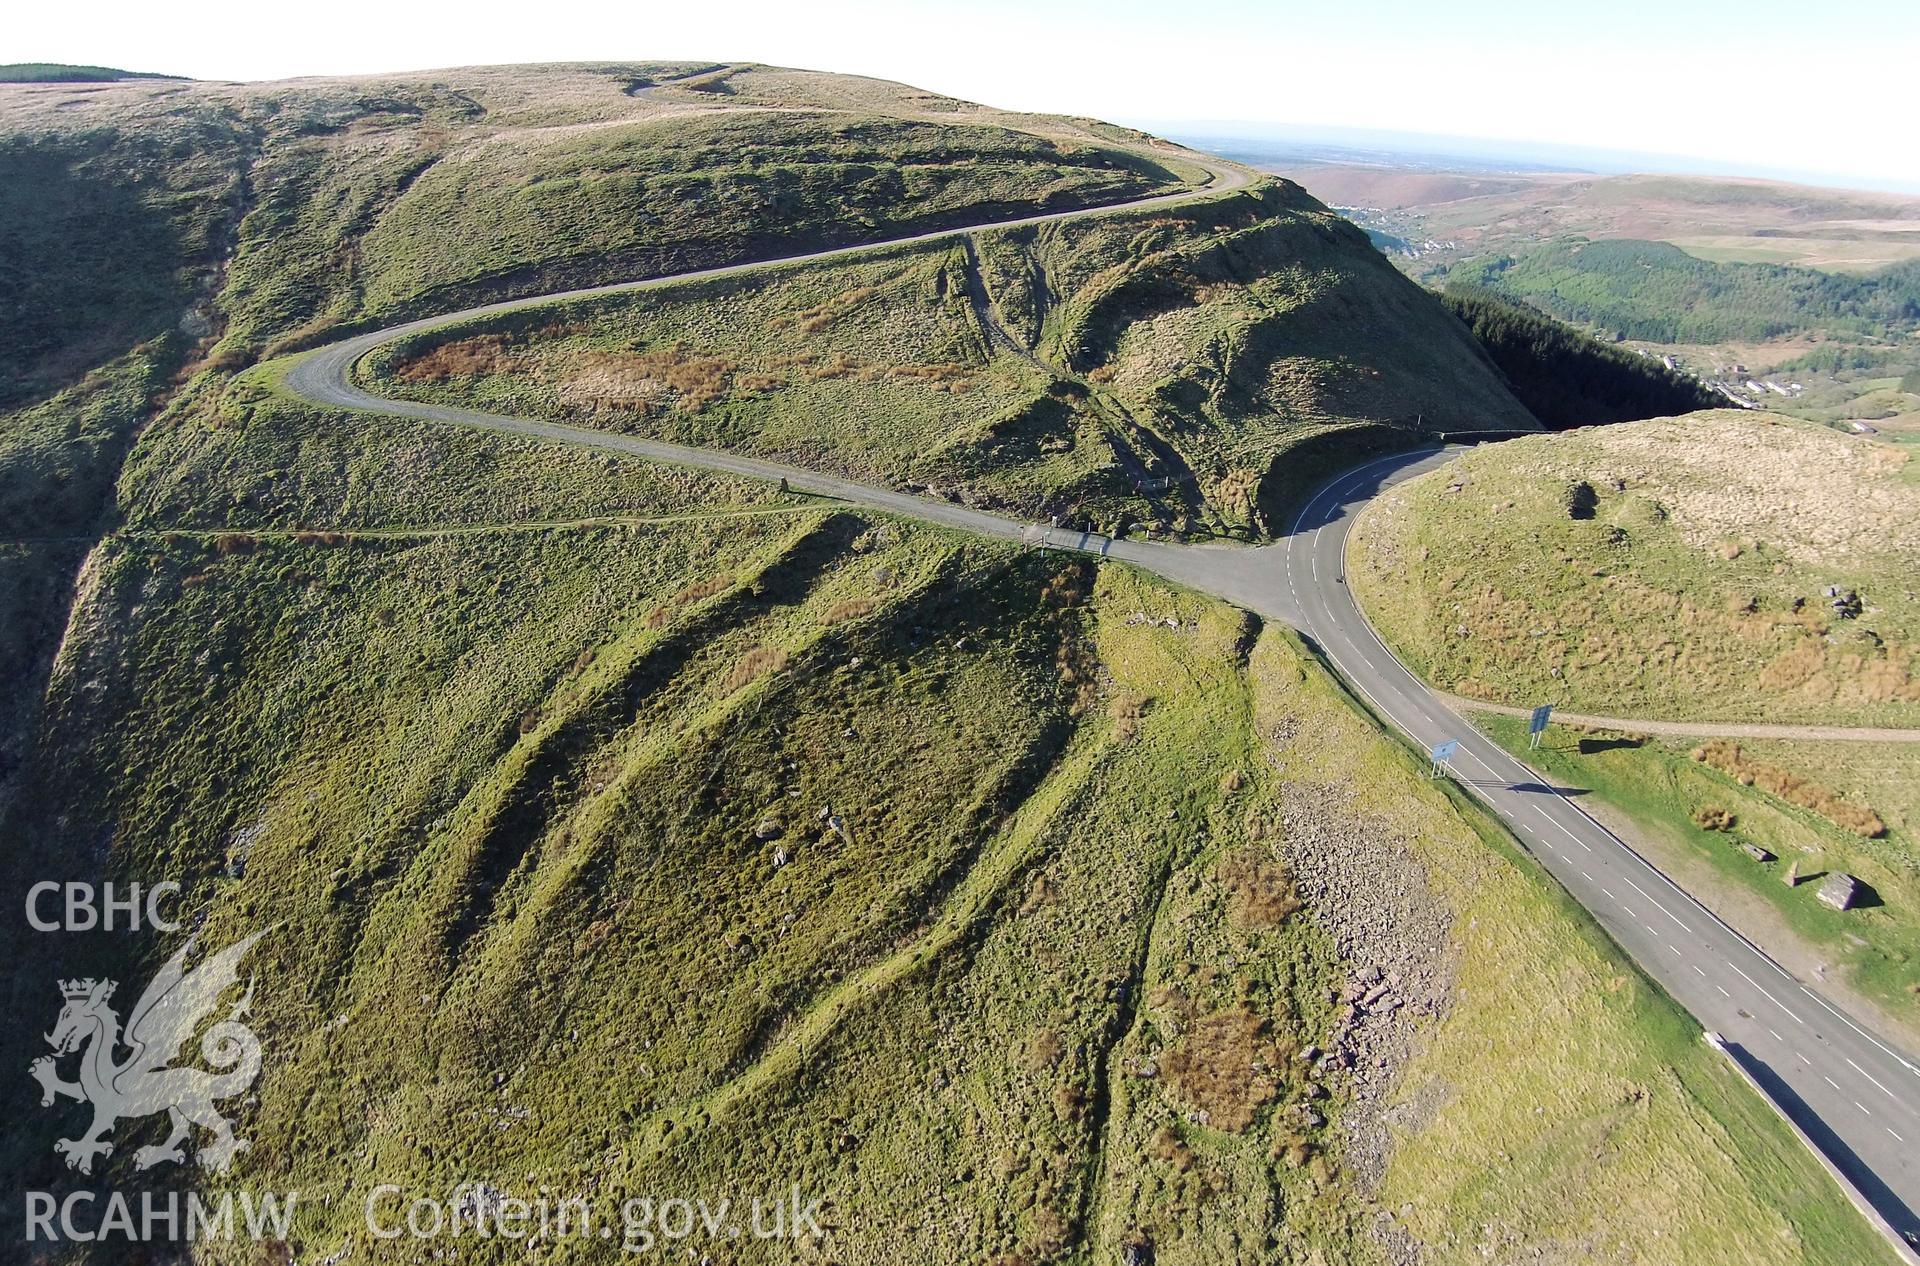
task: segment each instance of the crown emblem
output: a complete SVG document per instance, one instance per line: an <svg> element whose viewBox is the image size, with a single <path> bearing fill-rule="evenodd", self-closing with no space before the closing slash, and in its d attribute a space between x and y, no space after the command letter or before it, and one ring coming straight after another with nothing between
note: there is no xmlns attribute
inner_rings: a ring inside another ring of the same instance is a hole
<svg viewBox="0 0 1920 1266"><path fill-rule="evenodd" d="M110 997L116 985L113 981L100 982L92 978L60 980L60 988L64 996L70 1000L81 1000L90 997L97 986L104 984L105 988L101 995L102 1002Z"/></svg>

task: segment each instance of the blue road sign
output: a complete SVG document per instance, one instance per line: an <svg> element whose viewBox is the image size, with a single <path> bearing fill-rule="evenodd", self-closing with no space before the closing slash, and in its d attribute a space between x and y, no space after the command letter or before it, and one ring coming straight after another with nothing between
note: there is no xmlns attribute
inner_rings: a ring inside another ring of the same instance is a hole
<svg viewBox="0 0 1920 1266"><path fill-rule="evenodd" d="M1459 740L1447 740L1433 747L1430 753L1431 759L1436 766L1449 761L1456 752L1459 745Z"/></svg>
<svg viewBox="0 0 1920 1266"><path fill-rule="evenodd" d="M1547 728L1553 705L1549 704L1536 707L1532 712L1529 727L1529 734L1536 735L1542 733Z"/></svg>

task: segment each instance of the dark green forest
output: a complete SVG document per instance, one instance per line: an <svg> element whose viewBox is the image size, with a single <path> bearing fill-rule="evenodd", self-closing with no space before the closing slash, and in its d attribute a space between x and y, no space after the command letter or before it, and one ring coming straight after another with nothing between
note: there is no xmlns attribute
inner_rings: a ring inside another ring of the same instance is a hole
<svg viewBox="0 0 1920 1266"><path fill-rule="evenodd" d="M1515 395L1547 427L1557 429L1676 415L1725 403L1720 397L1694 380L1670 370L1656 360L1599 341L1535 309L1509 301L1487 290L1454 284L1440 295L1446 306L1465 323L1508 380Z"/></svg>
<svg viewBox="0 0 1920 1266"><path fill-rule="evenodd" d="M1764 340L1802 331L1860 337L1895 336L1920 325L1920 262L1909 262L1867 275L1833 274L1807 268L1755 263L1717 263L1701 260L1670 244L1646 241L1573 239L1546 244L1518 255L1500 255L1454 265L1441 280L1446 289L1477 288L1532 305L1553 316L1633 339L1670 344Z"/></svg>
<svg viewBox="0 0 1920 1266"><path fill-rule="evenodd" d="M0 82L8 83L61 82L108 82L133 78L180 78L173 76L127 71L109 67L50 63L13 63L0 65Z"/></svg>

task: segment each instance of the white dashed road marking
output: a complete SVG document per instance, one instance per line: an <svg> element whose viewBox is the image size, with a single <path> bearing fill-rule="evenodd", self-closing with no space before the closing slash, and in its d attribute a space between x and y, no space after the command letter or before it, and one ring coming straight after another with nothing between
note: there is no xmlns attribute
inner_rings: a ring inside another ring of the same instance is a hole
<svg viewBox="0 0 1920 1266"><path fill-rule="evenodd" d="M1898 1098L1893 1092L1870 1073L1859 1065L1849 1057L1844 1057L1847 1063L1878 1088L1898 1102Z"/></svg>
<svg viewBox="0 0 1920 1266"><path fill-rule="evenodd" d="M1773 995L1734 963L1729 961L1727 965L1738 974L1777 1007L1794 1019L1796 1023L1803 1023L1798 1016L1788 1009Z"/></svg>

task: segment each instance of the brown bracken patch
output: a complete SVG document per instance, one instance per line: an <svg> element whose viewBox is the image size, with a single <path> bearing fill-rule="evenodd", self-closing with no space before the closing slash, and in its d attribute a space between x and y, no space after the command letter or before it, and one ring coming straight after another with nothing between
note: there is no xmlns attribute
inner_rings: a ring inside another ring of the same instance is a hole
<svg viewBox="0 0 1920 1266"><path fill-rule="evenodd" d="M1233 924L1242 928L1272 929L1303 907L1285 864L1257 847L1239 847L1223 853L1215 872L1226 893L1228 918Z"/></svg>
<svg viewBox="0 0 1920 1266"><path fill-rule="evenodd" d="M441 382L453 377L481 377L503 372L512 367L514 360L508 336L490 332L441 344L396 366L395 376L405 381Z"/></svg>
<svg viewBox="0 0 1920 1266"><path fill-rule="evenodd" d="M1692 758L1733 777L1743 785L1751 786L1818 814L1844 829L1865 838L1877 838L1885 833L1885 824L1871 808L1845 799L1830 789L1779 766L1746 756L1739 743L1719 738L1693 750Z"/></svg>
<svg viewBox="0 0 1920 1266"><path fill-rule="evenodd" d="M824 612L821 618L822 623L829 625L836 624L847 620L861 618L871 613L877 606L876 600L870 597L859 597L843 600L835 603Z"/></svg>
<svg viewBox="0 0 1920 1266"><path fill-rule="evenodd" d="M1205 1112L1210 1127L1237 1133L1251 1124L1258 1110L1278 1095L1281 1069L1292 1052L1292 1043L1272 1035L1268 1021L1242 1003L1199 1019L1184 1039L1164 1056L1162 1063L1166 1084L1173 1093L1197 1110Z"/></svg>
<svg viewBox="0 0 1920 1266"><path fill-rule="evenodd" d="M721 689L723 694L729 694L742 688L763 675L777 671L785 666L788 657L786 652L779 648L757 647L744 654L730 669L722 680Z"/></svg>
<svg viewBox="0 0 1920 1266"><path fill-rule="evenodd" d="M666 625L681 608L716 594L732 586L736 581L731 573L721 573L706 580L694 583L677 592L649 614L646 621L647 627L656 629Z"/></svg>

